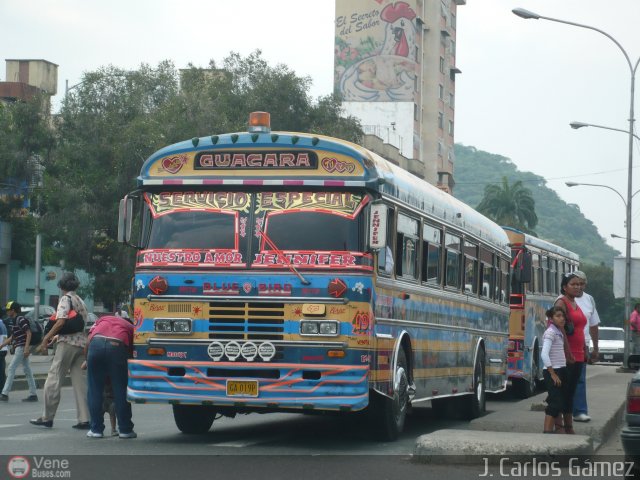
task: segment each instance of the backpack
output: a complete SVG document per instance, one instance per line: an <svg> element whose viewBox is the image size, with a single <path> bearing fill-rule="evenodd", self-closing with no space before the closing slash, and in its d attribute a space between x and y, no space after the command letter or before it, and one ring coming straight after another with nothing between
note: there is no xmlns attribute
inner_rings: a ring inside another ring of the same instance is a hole
<svg viewBox="0 0 640 480"><path fill-rule="evenodd" d="M34 318L28 319L31 332L31 340L30 345L37 345L41 343L43 338L43 329L42 324Z"/></svg>

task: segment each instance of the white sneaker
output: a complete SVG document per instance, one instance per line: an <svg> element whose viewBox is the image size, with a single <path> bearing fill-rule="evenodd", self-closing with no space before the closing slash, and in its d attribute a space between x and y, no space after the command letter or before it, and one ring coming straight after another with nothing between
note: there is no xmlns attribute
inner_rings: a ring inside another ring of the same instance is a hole
<svg viewBox="0 0 640 480"><path fill-rule="evenodd" d="M128 439L138 438L136 432L132 431L128 433L119 433L119 438Z"/></svg>
<svg viewBox="0 0 640 480"><path fill-rule="evenodd" d="M103 438L103 433L95 432L94 432L91 430L89 430L86 435L87 437L92 438Z"/></svg>
<svg viewBox="0 0 640 480"><path fill-rule="evenodd" d="M586 414L582 413L576 416L573 416L573 420L579 422L589 422L591 419L591 417Z"/></svg>

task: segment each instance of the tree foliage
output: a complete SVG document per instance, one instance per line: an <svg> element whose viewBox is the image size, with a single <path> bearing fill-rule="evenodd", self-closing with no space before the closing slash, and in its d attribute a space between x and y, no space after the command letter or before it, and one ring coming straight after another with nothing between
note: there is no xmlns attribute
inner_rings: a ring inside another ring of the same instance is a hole
<svg viewBox="0 0 640 480"><path fill-rule="evenodd" d="M41 198L41 230L47 233L43 254L47 262L64 261L67 268L83 268L94 277L93 298L110 306L124 300L129 293L135 252L116 242L118 202L123 196L136 188L136 178L146 157L164 146L190 138L246 130L249 112L261 110L271 112L272 130L305 131L334 136L357 142L363 137L360 125L354 118L343 118L339 100L332 95L314 100L309 95L311 80L307 77L300 77L284 65L270 66L257 51L245 57L232 53L218 66L212 61L207 69L191 67L178 71L171 62L165 61L154 67L142 65L134 72L110 66L85 74L79 84L71 88L54 123L55 129L46 129L32 104L16 104L6 111L0 110L0 173L25 177L26 160L33 152L45 157L46 173L45 186Z"/></svg>
<svg viewBox="0 0 640 480"><path fill-rule="evenodd" d="M538 222L538 218L535 211L535 202L529 189L523 186L522 181L515 181L510 185L506 176L502 176L502 184L490 184L485 186L483 199L477 206L478 211L488 216L500 225L514 227L526 233L530 233L535 235L534 229Z"/></svg>
<svg viewBox="0 0 640 480"><path fill-rule="evenodd" d="M51 127L47 99L43 96L35 96L27 101L4 104L0 103L0 220L12 224L12 258L23 264L32 264L35 256L35 239L37 228L37 218L39 202L41 173L38 167L49 164L56 144L54 132Z"/></svg>

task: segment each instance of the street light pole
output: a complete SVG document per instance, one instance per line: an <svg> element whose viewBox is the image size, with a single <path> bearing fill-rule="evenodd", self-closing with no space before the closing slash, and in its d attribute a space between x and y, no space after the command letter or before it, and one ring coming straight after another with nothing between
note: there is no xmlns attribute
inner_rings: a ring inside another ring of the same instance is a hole
<svg viewBox="0 0 640 480"><path fill-rule="evenodd" d="M631 251L632 219L631 212L632 208L633 160L633 150L634 124L635 120L634 113L635 75L640 62L640 58L633 64L629 56L626 51L616 39L606 32L595 27L565 20L540 15L522 8L516 8L511 11L516 15L525 19L541 19L587 29L595 31L609 38L620 50L624 56L630 70L630 105L628 138L628 177L626 209L625 289L624 301L625 305L625 312L624 327L625 332L624 361L623 366L628 367L628 362L630 346L630 338L629 319L631 311Z"/></svg>
<svg viewBox="0 0 640 480"><path fill-rule="evenodd" d="M619 235L615 234L611 233L613 234L610 234L611 238L620 239L626 240L626 237L623 237ZM635 244L640 243L640 241L632 239L631 242L633 244Z"/></svg>

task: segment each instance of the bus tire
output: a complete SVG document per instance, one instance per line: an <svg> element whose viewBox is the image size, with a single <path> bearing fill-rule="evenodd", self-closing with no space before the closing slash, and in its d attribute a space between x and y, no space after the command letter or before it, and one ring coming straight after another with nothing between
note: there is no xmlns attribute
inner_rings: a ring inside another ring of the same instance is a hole
<svg viewBox="0 0 640 480"><path fill-rule="evenodd" d="M372 396L371 412L372 418L372 425L374 426L376 435L380 440L387 441L395 441L403 430L409 405L409 379L405 349L400 349L398 355L394 378L393 393L393 397L390 398L374 392Z"/></svg>
<svg viewBox="0 0 640 480"><path fill-rule="evenodd" d="M473 380L473 394L464 396L459 398L462 403L461 408L461 412L464 419L470 420L478 417L486 411L486 393L485 374L486 360L484 350L481 346L477 353L474 369Z"/></svg>
<svg viewBox="0 0 640 480"><path fill-rule="evenodd" d="M181 432L187 434L204 434L209 431L214 421L216 412L212 407L200 405L173 405L173 414L176 425Z"/></svg>
<svg viewBox="0 0 640 480"><path fill-rule="evenodd" d="M524 399L531 397L536 394L540 373L540 371L537 346L533 351L530 379L528 381L525 379L519 379L515 385L515 392L518 397Z"/></svg>

